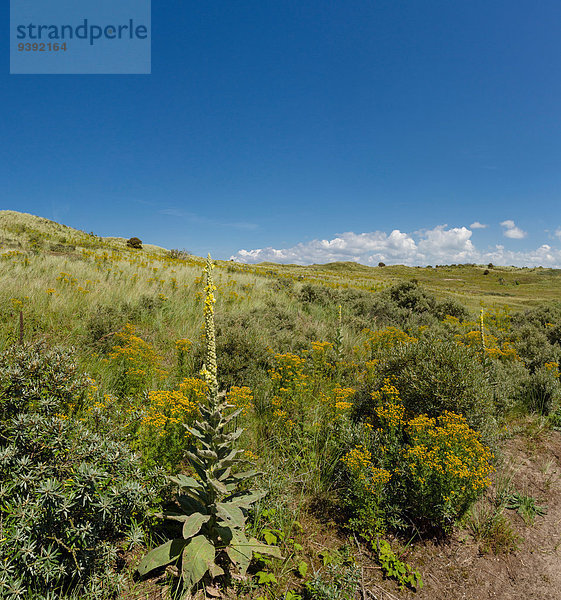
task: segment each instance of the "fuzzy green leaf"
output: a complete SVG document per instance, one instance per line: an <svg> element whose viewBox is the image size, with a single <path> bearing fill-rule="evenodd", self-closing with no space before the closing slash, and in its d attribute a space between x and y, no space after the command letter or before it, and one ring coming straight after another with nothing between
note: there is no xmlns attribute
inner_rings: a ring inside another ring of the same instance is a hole
<svg viewBox="0 0 561 600"><path fill-rule="evenodd" d="M199 489L191 488L183 488L184 495L190 497L196 502L200 503L204 508L207 504L207 494L203 488ZM205 510L199 510L199 512L206 512L206 508Z"/></svg>
<svg viewBox="0 0 561 600"><path fill-rule="evenodd" d="M223 419L223 424L226 425L236 418L243 412L243 408L239 408L241 409L238 409L234 412Z"/></svg>
<svg viewBox="0 0 561 600"><path fill-rule="evenodd" d="M176 484L181 487L194 488L202 488L201 482L191 477L186 476L182 474L179 474L173 477L171 476L167 478L172 482Z"/></svg>
<svg viewBox="0 0 561 600"><path fill-rule="evenodd" d="M187 458L189 458L190 462L194 465L193 466L197 465L203 468L204 468L205 465L197 455L190 451L186 451L185 454Z"/></svg>
<svg viewBox="0 0 561 600"><path fill-rule="evenodd" d="M252 478L258 475L262 474L262 472L260 471L255 470L251 470L249 471L242 472L234 474L233 473L233 477L238 480L240 480Z"/></svg>
<svg viewBox="0 0 561 600"><path fill-rule="evenodd" d="M233 538L233 532L232 528L225 524L223 526L217 525L215 529L223 543L225 547L229 545Z"/></svg>
<svg viewBox="0 0 561 600"><path fill-rule="evenodd" d="M252 560L253 550L243 532L238 531L234 531L234 538L231 546L226 548L226 552L233 563L237 565L240 575L244 577Z"/></svg>
<svg viewBox="0 0 561 600"><path fill-rule="evenodd" d="M204 515L200 513L196 513L189 516L185 522L183 528L183 535L184 539L189 539L199 532L203 524L207 522L210 518L210 515Z"/></svg>
<svg viewBox="0 0 561 600"><path fill-rule="evenodd" d="M234 504L239 507L244 509L249 510L253 504L267 495L267 491L254 491L254 492L243 494L245 495L236 495L232 497L226 498L223 502L227 504Z"/></svg>
<svg viewBox="0 0 561 600"><path fill-rule="evenodd" d="M246 519L241 509L237 505L230 503L217 503L217 515L226 521L232 524L237 527L242 528L244 527Z"/></svg>
<svg viewBox="0 0 561 600"><path fill-rule="evenodd" d="M182 575L185 587L189 589L199 582L209 569L215 558L215 548L204 536L200 535L192 539L183 551L182 560Z"/></svg>
<svg viewBox="0 0 561 600"><path fill-rule="evenodd" d="M209 572L212 578L215 578L225 574L224 570L214 562L211 562L209 568Z"/></svg>
<svg viewBox="0 0 561 600"><path fill-rule="evenodd" d="M250 538L249 542L254 552L258 552L261 554L265 554L277 558L282 559L282 555L278 546L264 544L260 542L254 538Z"/></svg>
<svg viewBox="0 0 561 600"><path fill-rule="evenodd" d="M202 513L206 510L205 506L201 502L201 501L187 495L180 495L177 499L181 506L181 507L188 515L196 512L200 512Z"/></svg>
<svg viewBox="0 0 561 600"><path fill-rule="evenodd" d="M208 484L217 492L221 494L227 493L228 491L227 487L221 482L213 478L209 477L208 478Z"/></svg>
<svg viewBox="0 0 561 600"><path fill-rule="evenodd" d="M199 439L203 439L204 435L199 429L185 425L184 426L188 432L189 433Z"/></svg>
<svg viewBox="0 0 561 600"><path fill-rule="evenodd" d="M220 471L217 471L216 474L218 480L224 483L224 481L230 477L231 473L231 467L229 467L224 470L224 472L220 473Z"/></svg>
<svg viewBox="0 0 561 600"><path fill-rule="evenodd" d="M180 556L187 542L182 539L173 539L149 552L142 560L137 568L138 573L142 576L144 576L154 569L164 566L178 559Z"/></svg>

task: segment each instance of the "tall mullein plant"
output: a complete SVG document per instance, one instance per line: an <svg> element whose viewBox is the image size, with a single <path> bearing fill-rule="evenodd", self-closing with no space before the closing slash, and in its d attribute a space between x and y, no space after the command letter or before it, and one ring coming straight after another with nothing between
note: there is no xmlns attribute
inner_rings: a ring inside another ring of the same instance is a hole
<svg viewBox="0 0 561 600"><path fill-rule="evenodd" d="M483 366L486 376L488 373L489 362L488 360L486 340L485 336L484 313L483 307L480 311L479 323L480 345L482 361Z"/></svg>
<svg viewBox="0 0 561 600"><path fill-rule="evenodd" d="M215 288L212 278L213 264L209 254L205 269L205 295L204 312L206 348L205 361L201 374L208 386L207 403L199 405L201 419L187 429L197 443L185 454L196 475L192 477L181 474L169 479L178 486L177 511L163 513L164 518L181 524L181 537L170 540L147 554L137 569L142 577L157 568L173 563L178 564L182 586L187 598L193 588L204 581L208 582L218 577L226 585L233 573L245 577L254 552L280 557L278 547L267 546L245 535L247 513L253 504L263 497L263 492L248 489L245 482L256 475L256 471L242 472L239 468L244 461L237 457L242 452L234 445L244 430L230 427L243 409L228 413L233 407L226 402L223 395L218 390L216 349L214 319Z"/></svg>
<svg viewBox="0 0 561 600"><path fill-rule="evenodd" d="M338 307L338 322L334 344L334 349L337 361L342 361L343 357L343 345L342 322L342 308L340 304Z"/></svg>

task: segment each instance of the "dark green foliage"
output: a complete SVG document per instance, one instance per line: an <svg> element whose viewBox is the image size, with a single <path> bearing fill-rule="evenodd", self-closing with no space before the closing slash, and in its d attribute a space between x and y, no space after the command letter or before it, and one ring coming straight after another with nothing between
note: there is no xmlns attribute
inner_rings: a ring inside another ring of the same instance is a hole
<svg viewBox="0 0 561 600"><path fill-rule="evenodd" d="M295 285L293 280L285 277L278 276L274 281L269 284L270 289L275 292L284 292L290 295L294 292Z"/></svg>
<svg viewBox="0 0 561 600"><path fill-rule="evenodd" d="M73 419L33 414L22 414L9 421L0 437L0 503L3 537L0 541L0 558L9 573L0 578L0 590L21 581L28 590L44 591L60 586L64 588L81 584L87 587L89 579L114 565L104 564L112 544L126 533L139 514L143 514L156 494L147 476L142 473L139 461L123 446L93 434Z"/></svg>
<svg viewBox="0 0 561 600"><path fill-rule="evenodd" d="M142 249L142 241L137 237L133 237L129 239L128 238L127 243L126 243L128 247L136 249Z"/></svg>
<svg viewBox="0 0 561 600"><path fill-rule="evenodd" d="M49 348L43 344L29 346L13 346L0 355L0 433L4 423L17 414L29 411L49 412L54 409L63 410L69 405L79 406L83 400L88 384L88 378L80 373L71 353L57 348Z"/></svg>
<svg viewBox="0 0 561 600"><path fill-rule="evenodd" d="M390 288L378 293L370 293L352 289L340 291L338 300L348 315L349 324L359 330L366 328L372 328L374 323L378 328L390 325L400 327L404 329L414 328L423 325L433 327L448 314L461 319L469 318L469 311L455 300L450 299L440 302L415 282L410 281L397 283Z"/></svg>
<svg viewBox="0 0 561 600"><path fill-rule="evenodd" d="M561 345L561 302L552 302L514 315L512 321L515 326L522 327L526 324L530 324L545 334L550 344L555 345Z"/></svg>
<svg viewBox="0 0 561 600"><path fill-rule="evenodd" d="M271 368L274 354L270 350L270 346L274 348L274 352L297 352L308 349L311 341L321 339L320 324L312 317L306 313L295 316L293 312L271 301L264 308L256 308L245 314L217 314L217 354L226 358L221 365L219 373L220 387L227 390L234 385L247 385L253 388L262 384L268 377L267 372ZM194 363L201 364L203 348L200 346L194 349L195 354Z"/></svg>
<svg viewBox="0 0 561 600"><path fill-rule="evenodd" d="M142 473L139 460L123 445L92 433L72 416L58 415L83 388L83 379L76 375L70 356L61 352L22 348L5 355L2 373L2 404L10 407L9 416L3 411L0 426L0 561L4 569L0 572L0 598L20 598L9 590L24 589L36 598L57 588L59 598L72 589L94 592L98 598L109 597L112 587L107 579L116 559L116 543L135 523L135 519L144 514L157 493L155 475Z"/></svg>
<svg viewBox="0 0 561 600"><path fill-rule="evenodd" d="M135 324L151 318L163 309L164 301L158 296L143 295L135 303L123 302L119 305L100 305L90 316L85 328L86 343L104 351L110 350L115 342L113 334L121 330L125 324L130 323Z"/></svg>
<svg viewBox="0 0 561 600"><path fill-rule="evenodd" d="M496 407L498 419L502 419L518 407L525 404L523 390L530 377L528 371L520 361L510 361L506 362L499 360L487 361L487 371L488 377L493 389L494 402Z"/></svg>
<svg viewBox="0 0 561 600"><path fill-rule="evenodd" d="M481 364L478 360L475 352L452 341L446 341L428 337L416 343L403 344L389 349L377 366L372 384L364 388L359 392L356 404L357 416L369 416L374 408L370 393L381 388L387 378L399 390L401 398L409 415L426 414L433 417L441 414L446 410L464 415L470 426L479 430L488 431L493 428L495 421L495 411L493 403L493 392Z"/></svg>
<svg viewBox="0 0 561 600"><path fill-rule="evenodd" d="M516 398L522 407L529 412L535 412L543 415L547 415L558 410L561 402L561 386L555 373L545 367L541 367L529 375L519 381Z"/></svg>
<svg viewBox="0 0 561 600"><path fill-rule="evenodd" d="M414 281L404 282L393 285L387 293L391 301L398 307L409 311L418 313L435 311L436 301L435 297L429 294Z"/></svg>
<svg viewBox="0 0 561 600"><path fill-rule="evenodd" d="M455 300L451 299L448 299L437 303L434 309L433 314L440 320L444 319L447 316L452 316L462 320L468 320L470 316L469 311L461 304Z"/></svg>
<svg viewBox="0 0 561 600"><path fill-rule="evenodd" d="M217 321L217 354L228 358L222 364L219 374L220 386L228 390L231 386L252 385L266 377L267 370L271 367L271 354L267 351L266 336L266 329L259 336L258 329L262 316L256 311L249 315L224 316ZM279 314L271 313L271 323L275 321L279 324L279 330L283 328ZM195 363L201 363L203 349L199 348Z"/></svg>
<svg viewBox="0 0 561 600"><path fill-rule="evenodd" d="M300 290L298 297L301 302L305 304L317 304L323 306L327 306L336 303L338 295L336 291L321 285L311 284L304 284Z"/></svg>
<svg viewBox="0 0 561 600"><path fill-rule="evenodd" d="M561 357L561 349L558 345L552 346L549 342L548 338L544 330L535 325L530 322L522 325L516 330L514 346L518 354L522 359L530 372L534 372L548 362L557 362Z"/></svg>

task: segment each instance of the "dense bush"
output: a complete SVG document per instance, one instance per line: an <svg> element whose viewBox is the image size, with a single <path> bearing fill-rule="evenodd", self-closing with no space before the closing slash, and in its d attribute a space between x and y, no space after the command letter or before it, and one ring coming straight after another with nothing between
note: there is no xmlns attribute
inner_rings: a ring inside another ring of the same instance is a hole
<svg viewBox="0 0 561 600"><path fill-rule="evenodd" d="M436 528L447 530L464 514L490 483L488 476L492 470L490 449L480 442L480 434L470 428L463 416L447 411L434 419L422 414L409 419L397 388L387 382L380 391L372 393L373 410L361 433L343 458L345 470L343 481L344 496L351 513L350 526L366 538L372 540L387 529L405 529L413 523L424 530Z"/></svg>
<svg viewBox="0 0 561 600"><path fill-rule="evenodd" d="M474 351L454 342L427 337L417 342L402 344L389 348L377 365L371 380L358 394L356 405L356 416L364 418L371 414L374 409L372 392L381 389L388 378L399 391L406 410L411 416L426 414L431 417L439 416L446 410L464 415L471 427L488 432L492 429L495 421L495 411L493 403L493 392L482 365Z"/></svg>
<svg viewBox="0 0 561 600"><path fill-rule="evenodd" d="M551 345L545 332L530 322L522 325L515 332L516 338L514 344L515 350L522 359L529 370L533 372L549 362L557 362L561 357L561 347Z"/></svg>
<svg viewBox="0 0 561 600"><path fill-rule="evenodd" d="M299 292L298 297L302 303L309 304L318 304L324 306L336 303L338 298L337 292L330 288L321 285L311 284L304 284Z"/></svg>
<svg viewBox="0 0 561 600"><path fill-rule="evenodd" d="M66 351L56 348L50 348L43 344L28 346L13 346L0 355L0 432L3 423L13 416L30 411L50 412L54 409L64 410L70 406L79 406L83 402L89 383L87 376L80 374L73 356Z"/></svg>
<svg viewBox="0 0 561 600"><path fill-rule="evenodd" d="M127 246L136 249L142 249L142 241L137 237L133 237L127 240Z"/></svg>
<svg viewBox="0 0 561 600"><path fill-rule="evenodd" d="M349 315L350 325L354 325L356 329L370 328L375 324L380 327L390 325L398 326L406 329L423 325L433 327L437 325L438 321L449 315L462 319L468 318L469 314L466 308L453 299L439 301L415 282L410 281L395 284L391 287L378 293L374 293L351 289L341 291L336 299L344 307L345 313Z"/></svg>
<svg viewBox="0 0 561 600"><path fill-rule="evenodd" d="M524 378L520 380L517 392L517 399L522 408L529 412L534 412L545 415L548 415L558 410L561 402L561 386L559 382L559 371L556 363L548 363L547 366L543 366Z"/></svg>
<svg viewBox="0 0 561 600"><path fill-rule="evenodd" d="M96 598L110 597L119 581L111 574L117 558L116 542L130 532L139 537L138 523L143 521L146 510L158 494L156 474L142 472L138 459L123 445L92 433L76 418L67 414L68 406L83 392L85 381L76 371L70 355L62 351L37 348L19 348L4 354L0 374L1 394L0 445L0 559L3 568L0 574L0 598L21 598L24 591L36 598L46 597L56 589L57 597L63 597L67 591L79 589L94 593Z"/></svg>

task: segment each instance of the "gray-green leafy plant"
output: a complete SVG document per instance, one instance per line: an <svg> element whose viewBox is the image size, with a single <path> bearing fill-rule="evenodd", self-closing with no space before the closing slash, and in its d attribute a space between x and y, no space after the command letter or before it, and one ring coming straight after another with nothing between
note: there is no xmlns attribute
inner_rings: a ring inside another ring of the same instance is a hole
<svg viewBox="0 0 561 600"><path fill-rule="evenodd" d="M524 519L525 523L532 524L536 516L544 516L547 512L547 506L540 506L536 504L536 500L534 497L518 492L513 492L506 497L505 508L512 510L517 510L518 514Z"/></svg>
<svg viewBox="0 0 561 600"><path fill-rule="evenodd" d="M241 410L228 413L233 407L226 402L223 394L218 392L214 316L214 287L211 273L213 266L209 255L205 271L206 279L204 313L205 321L206 359L201 374L208 386L207 405L199 405L201 419L187 429L197 443L185 454L197 476L192 477L181 474L169 479L178 486L177 510L164 512L163 518L181 523L181 536L168 541L147 554L137 569L142 577L157 568L173 563L179 564L179 572L183 588L187 593L206 577L208 581L221 576L226 583L233 573L245 576L254 552L280 557L279 547L264 545L254 538L247 539L245 532L247 513L253 504L265 495L262 491L248 490L244 483L255 475L255 471L241 472L235 469L245 462L238 457L242 450L236 448L235 443L244 430L230 428Z"/></svg>
<svg viewBox="0 0 561 600"><path fill-rule="evenodd" d="M76 418L59 414L69 402L82 396L87 382L76 370L72 354L61 350L25 346L11 349L0 356L0 503L0 598L10 600L21 598L66 598L71 592L101 599L111 597L119 583L119 575L113 571L117 558L118 545L133 526L138 531L137 515L146 513L159 491L157 474L142 470L140 460L124 445L107 437L94 434Z"/></svg>

